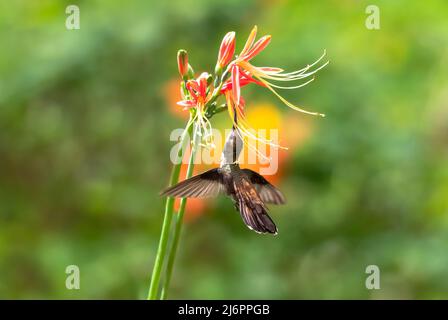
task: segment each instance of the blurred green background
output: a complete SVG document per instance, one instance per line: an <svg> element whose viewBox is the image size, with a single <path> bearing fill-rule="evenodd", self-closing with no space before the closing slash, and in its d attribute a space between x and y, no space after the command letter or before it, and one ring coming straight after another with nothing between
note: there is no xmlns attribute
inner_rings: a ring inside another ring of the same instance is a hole
<svg viewBox="0 0 448 320"><path fill-rule="evenodd" d="M243 225L231 202L223 198L211 202L185 225L169 298L226 299L448 298L448 32L448 3L444 1L285 1L214 1L206 0L146 1L0 1L0 8L0 298L145 298L162 222L164 203L157 193L167 185L169 171L170 131L185 124L169 104L167 85L177 80L176 49L187 48L196 71L213 70L221 37L229 30L237 31L237 52L241 48L252 26L257 23L261 34L272 34L272 43L254 62L294 70L315 60L326 47L331 64L319 73L315 82L305 88L284 93L287 98L328 116L322 120L291 112L266 90L249 88L247 109L258 103L275 105L283 117L294 117L309 128L309 136L289 151L278 183L288 199L288 205L270 209L280 231L277 237L256 235ZM65 7L71 3L80 6L81 30L65 29ZM66 265L77 264L81 271L81 290L65 289ZM365 7L374 3L381 9L381 30L367 30ZM366 265L378 265L381 271L381 290L366 290ZM229 123L224 114L218 121Z"/></svg>

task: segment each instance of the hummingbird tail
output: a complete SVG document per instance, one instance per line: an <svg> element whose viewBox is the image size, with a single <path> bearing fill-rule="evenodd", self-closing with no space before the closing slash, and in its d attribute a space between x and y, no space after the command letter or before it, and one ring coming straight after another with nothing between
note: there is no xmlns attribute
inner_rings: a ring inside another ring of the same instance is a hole
<svg viewBox="0 0 448 320"><path fill-rule="evenodd" d="M251 202L239 201L237 205L242 218L247 227L254 231L258 233L267 233L276 235L278 231L275 224L268 214L265 208L256 205L254 206Z"/></svg>
<svg viewBox="0 0 448 320"><path fill-rule="evenodd" d="M235 193L236 199L235 205L247 227L258 233L262 233L277 234L277 228L275 224L268 214L267 208L259 196L254 187L252 187L247 179L242 179L241 184L235 185Z"/></svg>

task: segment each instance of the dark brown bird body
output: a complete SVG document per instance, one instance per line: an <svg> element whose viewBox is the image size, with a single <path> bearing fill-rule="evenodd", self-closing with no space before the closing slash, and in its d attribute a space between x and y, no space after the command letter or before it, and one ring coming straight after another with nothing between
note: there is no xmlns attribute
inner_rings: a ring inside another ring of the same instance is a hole
<svg viewBox="0 0 448 320"><path fill-rule="evenodd" d="M271 184L261 175L249 169L241 169L236 161L238 156L241 151L241 145L237 146L239 143L234 130L228 138L223 151L221 166L197 175L168 188L162 192L162 196L201 198L214 197L224 193L232 199L244 222L249 228L259 233L264 233L277 234L277 227L269 216L265 203L280 204L285 204L285 199L281 192Z"/></svg>
<svg viewBox="0 0 448 320"><path fill-rule="evenodd" d="M246 169L242 169L235 163L210 170L183 181L165 190L162 194L167 196L201 198L212 197L222 194L229 196L233 201L243 220L249 228L259 233L266 233L277 234L277 229L274 223L268 214L268 210L265 203L284 204L285 200L281 192L260 175L252 170Z"/></svg>

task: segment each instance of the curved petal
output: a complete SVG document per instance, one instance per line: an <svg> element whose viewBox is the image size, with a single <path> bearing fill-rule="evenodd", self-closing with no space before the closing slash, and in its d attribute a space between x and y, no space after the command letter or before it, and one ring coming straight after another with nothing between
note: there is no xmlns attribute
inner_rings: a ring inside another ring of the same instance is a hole
<svg viewBox="0 0 448 320"><path fill-rule="evenodd" d="M270 42L271 40L271 36L269 35L263 37L257 41L249 52L240 58L246 61L248 61L253 58L257 55L263 50L265 49Z"/></svg>
<svg viewBox="0 0 448 320"><path fill-rule="evenodd" d="M232 78L232 90L233 98L236 104L239 104L240 98L240 75L239 68L237 65L233 65L232 68L231 74Z"/></svg>

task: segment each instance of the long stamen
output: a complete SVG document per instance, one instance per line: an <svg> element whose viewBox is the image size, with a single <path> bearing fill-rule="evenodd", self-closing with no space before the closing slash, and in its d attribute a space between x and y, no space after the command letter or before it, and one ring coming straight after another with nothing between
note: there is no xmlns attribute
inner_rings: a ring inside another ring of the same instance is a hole
<svg viewBox="0 0 448 320"><path fill-rule="evenodd" d="M271 159L258 150L257 146L252 144L249 140L258 142L271 147L276 148L287 150L289 148L274 143L269 140L262 138L251 132L248 128L252 127L245 121L245 117L242 110L233 107L232 100L230 94L226 94L226 98L228 107L228 112L233 124L236 129L237 133L246 146L247 145L250 150L254 151L256 155L264 159L265 160L270 161ZM236 110L237 114L238 122L235 121L234 110Z"/></svg>
<svg viewBox="0 0 448 320"><path fill-rule="evenodd" d="M206 147L210 147L214 148L213 139L213 129L211 123L205 115L204 110L204 106L201 102L196 105L196 113L192 120L195 124L195 129L197 133L201 138L199 144L200 145Z"/></svg>
<svg viewBox="0 0 448 320"><path fill-rule="evenodd" d="M254 66L249 63L243 63L241 64L242 68L246 69L253 74L263 78L275 81L293 81L303 79L308 77L316 73L320 70L322 69L329 64L328 60L327 62L318 68L308 73L303 73L292 76L280 73L276 74L267 73Z"/></svg>
<svg viewBox="0 0 448 320"><path fill-rule="evenodd" d="M247 52L252 46L256 36L257 32L257 26L254 26L247 40L243 49L240 54L240 56L244 56Z"/></svg>
<svg viewBox="0 0 448 320"><path fill-rule="evenodd" d="M305 78L316 73L325 67L329 64L329 61L326 62L314 70L307 73L299 73L293 76L284 74L276 74L275 76L285 77L291 79L300 79Z"/></svg>
<svg viewBox="0 0 448 320"><path fill-rule="evenodd" d="M270 145L271 147L283 149L287 149L287 147L282 146L273 142L272 143L272 139L266 139L259 136L256 133L252 133L251 130L255 131L246 121L244 116L241 112L241 111L237 110L238 122L239 123L233 123L238 126L244 134L254 139L255 140L267 145Z"/></svg>
<svg viewBox="0 0 448 320"><path fill-rule="evenodd" d="M303 87L307 85L313 81L315 80L314 76L313 78L304 83L301 84L296 86L288 86L290 87L284 86L280 86L273 84L269 82L268 82L270 86L280 89L297 89Z"/></svg>
<svg viewBox="0 0 448 320"><path fill-rule="evenodd" d="M284 74L285 75L293 75L297 73L299 73L304 70L306 71L307 70L310 68L311 68L322 60L326 55L326 50L324 50L323 54L314 62L312 64L308 65L304 68L296 71ZM325 63L328 64L328 63L329 62Z"/></svg>
<svg viewBox="0 0 448 320"><path fill-rule="evenodd" d="M296 106L284 98L273 89L267 81L261 78L257 77L258 79L259 80L265 84L268 89L272 92L284 103L289 107L297 111L307 114L313 115L317 115L323 117L325 117L325 115L317 112L313 112L305 110Z"/></svg>
<svg viewBox="0 0 448 320"><path fill-rule="evenodd" d="M255 152L255 154L265 160L270 161L271 159L265 155L260 151L259 150L255 144L255 146L251 143L247 140L249 140L247 136L248 135L243 134L239 131L242 129L238 126L236 131L238 135L245 145L251 150Z"/></svg>
<svg viewBox="0 0 448 320"><path fill-rule="evenodd" d="M267 74L278 74L284 71L283 69L274 67L258 67L261 71Z"/></svg>

